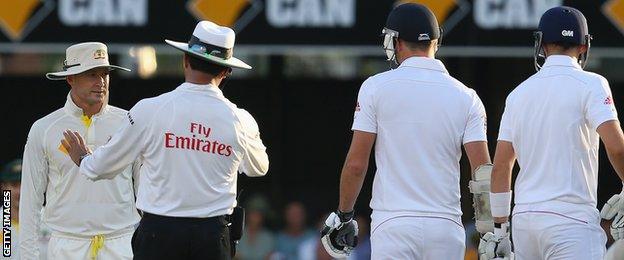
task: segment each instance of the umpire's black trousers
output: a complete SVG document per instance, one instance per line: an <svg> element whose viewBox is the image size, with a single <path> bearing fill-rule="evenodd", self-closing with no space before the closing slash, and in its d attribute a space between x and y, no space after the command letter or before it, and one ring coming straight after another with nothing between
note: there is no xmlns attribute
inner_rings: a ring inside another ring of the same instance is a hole
<svg viewBox="0 0 624 260"><path fill-rule="evenodd" d="M228 224L226 216L222 216L207 218L190 218L170 217L144 213L139 225L132 238L132 247L135 260L157 260L161 259L174 260L199 259L203 260L208 259L231 259L230 252L230 240Z"/></svg>

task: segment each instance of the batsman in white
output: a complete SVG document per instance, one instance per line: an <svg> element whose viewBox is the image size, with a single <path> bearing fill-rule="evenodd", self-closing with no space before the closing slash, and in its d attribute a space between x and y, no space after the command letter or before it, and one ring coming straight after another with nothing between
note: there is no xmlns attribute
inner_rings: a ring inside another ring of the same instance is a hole
<svg viewBox="0 0 624 260"><path fill-rule="evenodd" d="M115 177L102 182L93 182L78 173L79 169L67 156L67 151L60 145L64 130L70 128L85 136L86 144L91 150L104 145L125 121L127 111L108 105L109 89L109 71L115 69L130 70L109 64L106 44L94 42L75 44L67 48L63 71L45 75L52 80L66 80L71 88L63 107L38 120L32 125L25 148L23 160L20 206L20 243L21 259L39 259L39 235L41 212L45 200L43 220L52 232L47 254L48 259L132 259L133 255L130 244L135 225L139 222L140 217L135 206L133 179L137 179L139 163L130 162L122 166Z"/></svg>
<svg viewBox="0 0 624 260"><path fill-rule="evenodd" d="M418 4L403 4L394 8L389 15L383 33L383 46L389 60L395 69L372 76L363 83L359 92L353 126L354 134L341 175L339 208L328 217L322 238L326 250L334 257L345 257L356 244L357 225L353 218L354 205L363 183L368 166L370 153L375 143L376 171L370 205L373 210L371 228L372 259L463 259L465 248L465 232L461 221L459 161L463 144L472 168L476 169L479 165L490 163L486 135L486 115L482 102L474 91L449 75L442 62L434 58L442 34L434 15L426 6Z"/></svg>
<svg viewBox="0 0 624 260"><path fill-rule="evenodd" d="M512 195L510 188L512 169L517 156L520 169L515 185L515 203L512 219L513 238L515 257L520 260L553 259L577 259L581 260L602 259L605 253L606 236L600 225L600 216L596 207L599 137L603 142L610 161L620 178L624 180L624 139L607 79L597 74L584 71L591 40L586 20L582 13L574 8L562 6L547 10L540 19L538 30L535 34L535 64L537 72L509 94L501 122L493 169L490 201L495 222L507 232L500 232L481 242L480 249L493 244L497 252L507 249L509 243L499 243L501 237L508 236L508 220ZM546 57L543 66L538 63L539 56Z"/></svg>

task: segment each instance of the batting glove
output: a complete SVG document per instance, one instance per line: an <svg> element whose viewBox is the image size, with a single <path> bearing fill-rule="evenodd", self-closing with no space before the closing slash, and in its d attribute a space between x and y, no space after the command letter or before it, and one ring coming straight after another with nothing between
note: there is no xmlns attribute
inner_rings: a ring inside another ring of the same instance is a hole
<svg viewBox="0 0 624 260"><path fill-rule="evenodd" d="M357 223L353 218L353 211L349 212L344 212L338 211L329 215L325 222L325 226L321 232L321 241L326 251L334 258L343 258L349 256L352 250L357 246L358 240L358 227Z"/></svg>
<svg viewBox="0 0 624 260"><path fill-rule="evenodd" d="M509 222L501 224L495 224L494 233L488 231L481 239L478 247L479 259L480 260L503 259L508 260L506 259L512 260L514 259L514 255L512 251L512 244L510 240L509 231Z"/></svg>
<svg viewBox="0 0 624 260"><path fill-rule="evenodd" d="M600 216L604 219L609 220L613 219L612 223L610 227L610 232L612 236L615 240L619 240L624 238L624 190L619 194L613 195L605 204L600 212Z"/></svg>

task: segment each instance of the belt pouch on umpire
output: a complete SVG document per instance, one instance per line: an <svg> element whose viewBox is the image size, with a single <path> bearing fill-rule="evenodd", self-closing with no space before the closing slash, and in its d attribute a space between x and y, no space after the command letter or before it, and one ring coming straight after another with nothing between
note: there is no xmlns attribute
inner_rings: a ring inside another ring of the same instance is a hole
<svg viewBox="0 0 624 260"><path fill-rule="evenodd" d="M231 249L231 254L233 258L236 251L236 245L242 237L244 229L245 211L243 207L237 205L230 216L230 224L229 229L230 233Z"/></svg>

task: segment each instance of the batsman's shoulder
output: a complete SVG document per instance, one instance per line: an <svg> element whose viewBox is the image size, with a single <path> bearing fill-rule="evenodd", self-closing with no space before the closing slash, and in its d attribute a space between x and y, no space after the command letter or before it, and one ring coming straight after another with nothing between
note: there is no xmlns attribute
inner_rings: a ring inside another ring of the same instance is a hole
<svg viewBox="0 0 624 260"><path fill-rule="evenodd" d="M590 92L598 91L602 91L608 89L609 89L609 84L607 79L603 76L599 74L593 72L580 70L575 70L574 72L569 74L569 76L575 79L578 85L582 87Z"/></svg>
<svg viewBox="0 0 624 260"><path fill-rule="evenodd" d="M587 79L588 85L598 88L607 88L609 87L609 83L607 79L603 76L597 73L587 71L583 71L584 75Z"/></svg>
<svg viewBox="0 0 624 260"><path fill-rule="evenodd" d="M388 72L384 72L368 77L366 80L365 79L361 85L360 90L359 89L360 94L365 93L373 94L384 82L388 81Z"/></svg>
<svg viewBox="0 0 624 260"><path fill-rule="evenodd" d="M507 100L513 99L515 97L526 91L528 87L535 84L539 85L542 83L540 83L543 79L538 75L537 74L533 74L528 78L523 81L514 88L510 92L507 97Z"/></svg>
<svg viewBox="0 0 624 260"><path fill-rule="evenodd" d="M391 70L390 71L386 71L378 73L374 75L370 76L364 81L362 85L379 85L384 83L390 81L397 79L397 75L395 71Z"/></svg>

